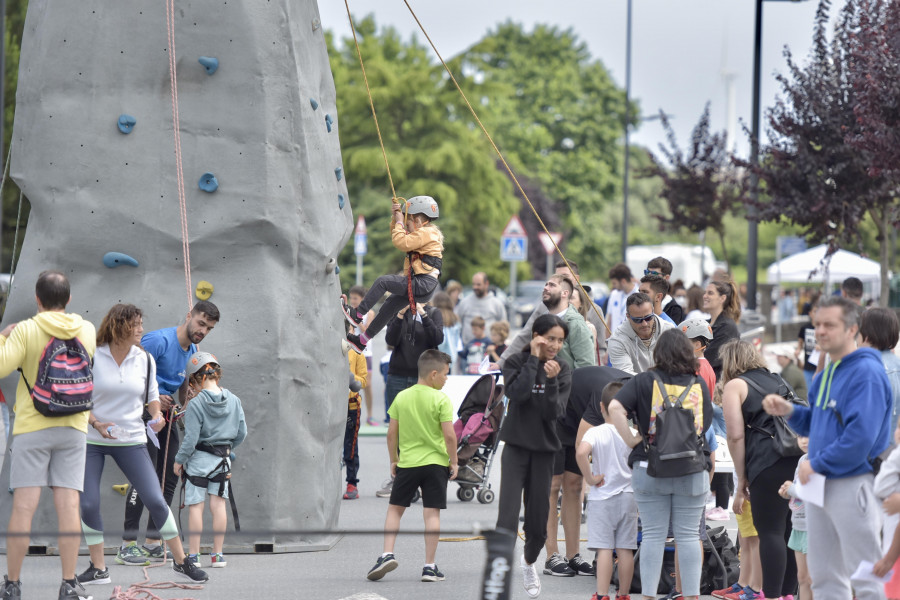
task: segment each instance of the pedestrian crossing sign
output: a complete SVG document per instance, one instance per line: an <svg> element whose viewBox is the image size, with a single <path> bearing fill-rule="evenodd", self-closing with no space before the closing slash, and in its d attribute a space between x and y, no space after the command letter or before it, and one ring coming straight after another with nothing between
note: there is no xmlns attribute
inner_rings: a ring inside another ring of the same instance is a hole
<svg viewBox="0 0 900 600"><path fill-rule="evenodd" d="M523 237L507 237L505 236L501 238L501 260L507 262L521 262L527 260L527 238Z"/></svg>

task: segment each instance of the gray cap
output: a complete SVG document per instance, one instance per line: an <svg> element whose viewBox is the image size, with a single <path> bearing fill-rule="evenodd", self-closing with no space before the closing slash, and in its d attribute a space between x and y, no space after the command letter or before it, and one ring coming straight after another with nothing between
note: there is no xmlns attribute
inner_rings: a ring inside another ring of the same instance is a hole
<svg viewBox="0 0 900 600"><path fill-rule="evenodd" d="M679 327L689 339L693 339L701 337L711 340L713 339L713 334L711 326L709 322L700 318L694 318L682 322Z"/></svg>
<svg viewBox="0 0 900 600"><path fill-rule="evenodd" d="M422 214L433 220L439 218L439 211L437 202L431 196L416 196L407 200L407 206L406 211L408 215Z"/></svg>
<svg viewBox="0 0 900 600"><path fill-rule="evenodd" d="M190 376L196 373L204 366L211 363L219 364L217 359L213 354L208 352L198 351L189 358L187 365L187 375Z"/></svg>

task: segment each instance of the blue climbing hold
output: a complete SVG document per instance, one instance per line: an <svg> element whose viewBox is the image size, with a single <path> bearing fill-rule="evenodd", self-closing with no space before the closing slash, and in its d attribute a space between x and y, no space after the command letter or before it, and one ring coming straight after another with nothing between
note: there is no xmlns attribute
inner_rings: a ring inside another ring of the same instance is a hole
<svg viewBox="0 0 900 600"><path fill-rule="evenodd" d="M204 66L206 71L208 75L213 75L217 71L219 64L218 58L202 56L198 60L199 63Z"/></svg>
<svg viewBox="0 0 900 600"><path fill-rule="evenodd" d="M339 182L342 178L342 167L338 167L334 170L336 178Z"/></svg>
<svg viewBox="0 0 900 600"><path fill-rule="evenodd" d="M340 272L340 267L336 265L334 271L337 276Z"/></svg>
<svg viewBox="0 0 900 600"><path fill-rule="evenodd" d="M212 173L207 172L203 174L198 182L198 187L205 192L212 193L216 191L218 187L218 182L216 176Z"/></svg>
<svg viewBox="0 0 900 600"><path fill-rule="evenodd" d="M125 265L136 267L139 265L138 261L126 254L118 252L107 252L103 258L103 264L109 268L114 268Z"/></svg>
<svg viewBox="0 0 900 600"><path fill-rule="evenodd" d="M310 99L310 103L313 109L313 110L317 110L319 104L315 99L311 98Z"/></svg>
<svg viewBox="0 0 900 600"><path fill-rule="evenodd" d="M338 194L338 198L339 208L343 209L345 203L345 199L343 195L344 194Z"/></svg>
<svg viewBox="0 0 900 600"><path fill-rule="evenodd" d="M117 126L121 133L125 134L129 134L133 129L136 123L135 117L125 114L123 114L118 117Z"/></svg>
<svg viewBox="0 0 900 600"><path fill-rule="evenodd" d="M333 122L332 118L329 114L325 114L325 121L327 129L329 133L332 131L332 126Z"/></svg>

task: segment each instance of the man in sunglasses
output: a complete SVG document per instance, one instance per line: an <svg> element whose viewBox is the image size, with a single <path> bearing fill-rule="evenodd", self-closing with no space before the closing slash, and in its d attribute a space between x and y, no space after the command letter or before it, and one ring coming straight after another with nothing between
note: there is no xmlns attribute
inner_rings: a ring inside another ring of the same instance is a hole
<svg viewBox="0 0 900 600"><path fill-rule="evenodd" d="M609 359L612 367L633 375L643 372L654 366L653 353L657 341L663 332L674 327L671 323L664 321L654 313L650 297L639 292L629 295L626 301L626 321L619 326L608 340Z"/></svg>

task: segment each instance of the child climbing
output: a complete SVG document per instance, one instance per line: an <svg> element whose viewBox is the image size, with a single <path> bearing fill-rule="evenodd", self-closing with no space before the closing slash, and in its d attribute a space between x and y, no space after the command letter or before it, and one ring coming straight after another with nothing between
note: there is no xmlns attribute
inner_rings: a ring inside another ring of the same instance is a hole
<svg viewBox="0 0 900 600"><path fill-rule="evenodd" d="M227 522L226 503L230 493L231 461L232 452L246 437L247 429L240 399L229 391L219 387L222 370L215 356L207 352L197 352L188 360L187 369L190 388L198 393L188 404L184 420L185 424L184 438L175 459L174 472L180 476L184 472L187 480L184 485L184 504L189 507L189 559L199 567L200 540L203 527L203 509L206 494L210 494L210 509L213 519L213 552L210 557L212 567L226 567L226 561L222 553Z"/></svg>
<svg viewBox="0 0 900 600"><path fill-rule="evenodd" d="M438 204L431 196L416 196L407 200L406 207L407 218L405 224L400 204L395 201L392 205L391 238L395 247L407 253L407 257L404 262L403 275L384 275L378 278L363 299L355 309L350 306L345 295L341 297L342 312L352 325L359 327L365 316L386 293L391 294L364 332L358 335L350 333L346 336L349 342L360 354L364 351L368 341L377 334L400 309L410 304L409 292L410 288L416 302L425 303L431 298L437 286L442 264L443 244L443 235L438 227L432 222L439 217Z"/></svg>

